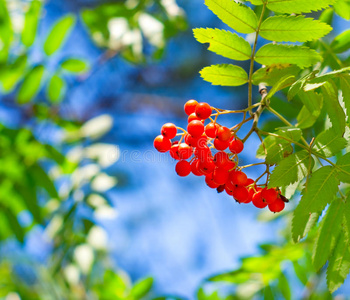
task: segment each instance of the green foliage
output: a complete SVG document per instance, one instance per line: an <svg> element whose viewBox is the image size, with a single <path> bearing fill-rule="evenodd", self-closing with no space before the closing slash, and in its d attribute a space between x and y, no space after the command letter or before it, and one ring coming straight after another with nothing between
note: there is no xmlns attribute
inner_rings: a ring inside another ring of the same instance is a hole
<svg viewBox="0 0 350 300"><path fill-rule="evenodd" d="M34 42L36 36L42 5L42 4L40 0L33 0L31 3L29 8L26 14L25 13L25 18L24 25L22 33L21 38L22 43L27 47L31 47Z"/></svg>
<svg viewBox="0 0 350 300"><path fill-rule="evenodd" d="M86 72L89 68L89 66L87 62L78 58L68 58L63 61L62 60L61 66L63 69L73 73L82 73Z"/></svg>
<svg viewBox="0 0 350 300"><path fill-rule="evenodd" d="M55 53L59 48L63 46L63 44L75 23L76 20L74 15L67 15L63 17L53 26L44 44L44 52L49 56Z"/></svg>
<svg viewBox="0 0 350 300"><path fill-rule="evenodd" d="M214 85L237 86L245 84L248 80L248 76L245 70L238 66L227 64L223 64L219 65L211 65L213 66L203 68L200 72L202 78L206 81L210 82Z"/></svg>
<svg viewBox="0 0 350 300"><path fill-rule="evenodd" d="M255 13L250 8L246 6L230 0L205 0L205 3L208 7L211 10L226 24L238 32L243 33L252 33L256 31L258 23L258 19Z"/></svg>
<svg viewBox="0 0 350 300"><path fill-rule="evenodd" d="M301 46L293 46L278 44L266 44L260 48L257 52L255 56L255 61L263 65L280 64L294 64L301 68L308 67L322 60L322 57L315 51L309 48Z"/></svg>
<svg viewBox="0 0 350 300"><path fill-rule="evenodd" d="M58 74L57 76L56 74L52 76L49 83L47 87L47 96L50 101L54 103L62 100L64 94L65 86L66 85L64 79L62 79Z"/></svg>
<svg viewBox="0 0 350 300"><path fill-rule="evenodd" d="M241 61L250 59L251 55L251 48L248 42L241 37L234 33L228 31L216 29L208 29L201 28L193 30L194 36L198 42L203 43L209 43L210 45L208 49L209 50L215 53L234 60L239 60Z"/></svg>
<svg viewBox="0 0 350 300"><path fill-rule="evenodd" d="M41 81L44 74L45 68L43 65L40 65L33 67L25 77L21 86L18 93L18 102L22 104L27 103L33 98L34 98L39 91L41 85Z"/></svg>
<svg viewBox="0 0 350 300"><path fill-rule="evenodd" d="M274 16L267 19L261 24L260 31L260 35L264 38L272 41L283 42L287 41L294 42L304 42L309 41L320 38L328 34L332 29L332 27L324 23L318 21L311 18L306 18L303 16L283 16Z"/></svg>

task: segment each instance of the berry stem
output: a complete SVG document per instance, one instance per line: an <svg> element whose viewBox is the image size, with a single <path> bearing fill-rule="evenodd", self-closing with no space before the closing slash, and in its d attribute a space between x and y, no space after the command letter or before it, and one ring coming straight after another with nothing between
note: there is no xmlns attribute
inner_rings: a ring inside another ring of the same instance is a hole
<svg viewBox="0 0 350 300"><path fill-rule="evenodd" d="M267 4L264 1L263 5L262 10L259 21L258 26L256 32L255 38L253 46L252 54L250 60L250 66L248 82L248 107L252 106L252 77L254 69L255 52L256 52L257 43L260 29L264 15L266 7ZM250 108L249 113L251 115L252 115L252 111Z"/></svg>
<svg viewBox="0 0 350 300"><path fill-rule="evenodd" d="M261 163L256 163L245 165L238 168L241 169L242 169L255 166L260 165L264 165L267 163L265 162L259 162Z"/></svg>

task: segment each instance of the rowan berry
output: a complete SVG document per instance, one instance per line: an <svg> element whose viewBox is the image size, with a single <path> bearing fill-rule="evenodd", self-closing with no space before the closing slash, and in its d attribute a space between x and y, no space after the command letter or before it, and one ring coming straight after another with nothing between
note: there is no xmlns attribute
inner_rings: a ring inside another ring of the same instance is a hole
<svg viewBox="0 0 350 300"><path fill-rule="evenodd" d="M240 186L244 186L245 185L247 181L247 177L245 173L241 171L238 171L234 170L230 172L229 179L232 184Z"/></svg>
<svg viewBox="0 0 350 300"><path fill-rule="evenodd" d="M232 161L230 159L227 153L222 151L218 151L214 156L214 162L216 166L224 169L229 170L235 167L235 163Z"/></svg>
<svg viewBox="0 0 350 300"><path fill-rule="evenodd" d="M225 185L225 190L228 195L232 196L233 192L233 188L230 188L229 185L228 187L226 183Z"/></svg>
<svg viewBox="0 0 350 300"><path fill-rule="evenodd" d="M194 120L198 120L202 122L200 118L197 117L195 113L193 113L189 115L188 118L188 123L189 123Z"/></svg>
<svg viewBox="0 0 350 300"><path fill-rule="evenodd" d="M202 161L206 160L212 156L211 152L208 146L207 145L199 146L199 142L198 142L194 152L195 156L199 158Z"/></svg>
<svg viewBox="0 0 350 300"><path fill-rule="evenodd" d="M213 172L213 179L216 184L223 185L227 182L229 176L229 172L226 170L222 168L215 168Z"/></svg>
<svg viewBox="0 0 350 300"><path fill-rule="evenodd" d="M218 150L224 150L229 146L229 142L227 141L222 141L217 138L215 138L214 141L214 147Z"/></svg>
<svg viewBox="0 0 350 300"><path fill-rule="evenodd" d="M200 102L202 103L198 103L195 109L195 112L198 118L199 116L199 118L204 120L208 118L209 118L212 112L212 110L209 104L204 102Z"/></svg>
<svg viewBox="0 0 350 300"><path fill-rule="evenodd" d="M177 144L173 144L170 149L170 155L173 159L180 160L180 158L178 154L178 146L179 148L178 142Z"/></svg>
<svg viewBox="0 0 350 300"><path fill-rule="evenodd" d="M268 203L268 207L270 211L275 213L277 212L281 212L285 207L285 203L282 199L278 198L275 201L269 204Z"/></svg>
<svg viewBox="0 0 350 300"><path fill-rule="evenodd" d="M187 130L190 135L195 138L200 137L204 132L204 125L201 121L197 120L194 120L190 122L187 127Z"/></svg>
<svg viewBox="0 0 350 300"><path fill-rule="evenodd" d="M187 144L185 143L180 143L178 149L178 154L181 159L187 159L191 156L193 152L193 148Z"/></svg>
<svg viewBox="0 0 350 300"><path fill-rule="evenodd" d="M237 186L239 187L235 187L232 192L232 195L236 201L240 203L244 203L248 201L249 199L249 194L248 189L242 186Z"/></svg>
<svg viewBox="0 0 350 300"><path fill-rule="evenodd" d="M169 139L173 139L176 135L177 133L177 129L175 125L171 123L167 123L163 125L161 129L161 134Z"/></svg>
<svg viewBox="0 0 350 300"><path fill-rule="evenodd" d="M221 141L226 142L224 141L229 141L232 135L232 133L230 129L224 126L220 126L217 131L217 135L216 137Z"/></svg>
<svg viewBox="0 0 350 300"><path fill-rule="evenodd" d="M252 197L252 201L253 205L257 207L258 208L263 208L267 206L267 205L266 201L265 203L261 195L261 190L260 190L255 193L254 194Z"/></svg>
<svg viewBox="0 0 350 300"><path fill-rule="evenodd" d="M210 173L205 176L205 181L207 185L211 188L216 188L220 185L218 184L216 184L213 179L213 173Z"/></svg>
<svg viewBox="0 0 350 300"><path fill-rule="evenodd" d="M181 160L176 164L175 169L176 172L179 176L184 177L189 175L191 171L191 166L189 162L185 160Z"/></svg>
<svg viewBox="0 0 350 300"><path fill-rule="evenodd" d="M266 186L263 190L262 188L261 195L262 197L267 204L270 204L277 200L278 194L278 192L274 189L273 188L267 189Z"/></svg>
<svg viewBox="0 0 350 300"><path fill-rule="evenodd" d="M253 179L249 178L248 178L245 185L246 186L252 185L255 181Z"/></svg>
<svg viewBox="0 0 350 300"><path fill-rule="evenodd" d="M217 131L219 127L220 126L216 123L210 123L205 126L205 132L207 136L211 138L215 138L217 135Z"/></svg>
<svg viewBox="0 0 350 300"><path fill-rule="evenodd" d="M204 160L200 160L198 164L198 170L204 174L208 174L213 172L215 168L215 165L212 159L211 158Z"/></svg>
<svg viewBox="0 0 350 300"><path fill-rule="evenodd" d="M200 160L196 159L191 163L191 170L193 174L197 176L200 176L205 175L203 173L199 171L198 166L199 161Z"/></svg>
<svg viewBox="0 0 350 300"><path fill-rule="evenodd" d="M184 106L184 110L187 115L190 115L195 112L196 107L198 104L199 103L195 100L190 100L186 102Z"/></svg>
<svg viewBox="0 0 350 300"><path fill-rule="evenodd" d="M217 187L217 193L222 193L225 189L225 185L219 185L221 186Z"/></svg>
<svg viewBox="0 0 350 300"><path fill-rule="evenodd" d="M169 151L171 147L171 143L170 139L167 138L162 135L158 135L154 140L154 146L159 152L163 153Z"/></svg>
<svg viewBox="0 0 350 300"><path fill-rule="evenodd" d="M252 200L252 198L255 193L254 189L252 188L248 189L249 191L248 190L249 195L248 200L244 203L250 203Z"/></svg>
<svg viewBox="0 0 350 300"><path fill-rule="evenodd" d="M232 153L237 154L241 153L244 148L244 146L243 142L239 139L234 139L230 142L229 146L229 149Z"/></svg>

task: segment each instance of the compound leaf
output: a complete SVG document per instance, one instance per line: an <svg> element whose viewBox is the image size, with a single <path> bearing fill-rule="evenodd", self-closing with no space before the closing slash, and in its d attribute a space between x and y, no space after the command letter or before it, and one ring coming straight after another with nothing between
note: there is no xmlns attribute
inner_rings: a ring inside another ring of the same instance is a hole
<svg viewBox="0 0 350 300"><path fill-rule="evenodd" d="M206 28L193 29L194 36L198 42L203 43L209 43L210 45L208 49L209 50L217 54L231 59L236 60L242 61L250 59L252 50L250 44L241 37L234 33L225 30Z"/></svg>
<svg viewBox="0 0 350 300"><path fill-rule="evenodd" d="M206 81L210 82L214 85L229 86L239 86L245 84L248 80L248 76L245 70L241 67L229 64L221 64L219 65L214 65L207 67L203 68L200 72L202 78Z"/></svg>

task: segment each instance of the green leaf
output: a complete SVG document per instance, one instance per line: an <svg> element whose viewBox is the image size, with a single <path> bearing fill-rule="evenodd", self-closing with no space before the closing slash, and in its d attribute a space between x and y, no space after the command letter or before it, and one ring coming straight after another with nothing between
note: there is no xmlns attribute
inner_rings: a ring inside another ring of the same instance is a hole
<svg viewBox="0 0 350 300"><path fill-rule="evenodd" d="M22 79L25 73L26 68L27 64L27 55L20 55L22 56L18 56L14 62L4 68L3 69L1 73L0 71L0 80L2 84L2 87L5 93L11 92L16 86L18 82Z"/></svg>
<svg viewBox="0 0 350 300"><path fill-rule="evenodd" d="M324 104L326 108L327 112L328 115L332 124L332 128L336 131L337 134L343 135L345 131L345 114L338 100L338 92L337 88L334 83L330 81L326 83L321 87L323 92L324 98Z"/></svg>
<svg viewBox="0 0 350 300"><path fill-rule="evenodd" d="M144 297L148 294L151 289L153 285L153 278L149 277L144 279L143 279L135 284L132 288L130 294L131 295L133 299L140 299Z"/></svg>
<svg viewBox="0 0 350 300"><path fill-rule="evenodd" d="M346 234L341 234L341 235L338 241L335 249L332 256L330 257L329 264L327 270L327 283L329 291L332 292L336 291L343 283L348 275L350 270L350 251L349 242L345 235Z"/></svg>
<svg viewBox="0 0 350 300"><path fill-rule="evenodd" d="M336 164L338 168L337 170L338 174L337 175L341 182L350 183L350 153L348 153L343 156L339 158Z"/></svg>
<svg viewBox="0 0 350 300"><path fill-rule="evenodd" d="M266 96L266 99L271 99L272 96L277 92L291 85L295 82L295 76L288 74L280 79L271 89Z"/></svg>
<svg viewBox="0 0 350 300"><path fill-rule="evenodd" d="M197 29L193 29L194 36L198 42L203 43L209 43L210 45L208 49L209 50L217 54L230 59L242 61L250 59L252 50L250 44L241 37L234 33L227 31L218 29L202 28Z"/></svg>
<svg viewBox="0 0 350 300"><path fill-rule="evenodd" d="M253 75L252 77L252 81L254 85L258 85L261 83L265 84L267 86L272 86L276 84L280 79L281 78L286 76L287 75L292 75L296 77L298 74L300 70L300 68L294 65L290 65L288 64L284 65L278 64L274 64L267 67L261 68L256 71Z"/></svg>
<svg viewBox="0 0 350 300"><path fill-rule="evenodd" d="M297 94L300 99L312 116L314 116L318 118L321 112L323 105L323 99L322 94L317 93L313 91L303 92L305 91L301 91Z"/></svg>
<svg viewBox="0 0 350 300"><path fill-rule="evenodd" d="M28 171L29 174L38 186L42 186L48 193L52 198L59 198L56 188L53 181L51 180L47 174L38 164L35 164L30 167Z"/></svg>
<svg viewBox="0 0 350 300"><path fill-rule="evenodd" d="M16 215L7 207L2 205L0 207L2 211L3 211L9 225L9 226L19 242L24 243L25 235L24 231L19 222Z"/></svg>
<svg viewBox="0 0 350 300"><path fill-rule="evenodd" d="M297 209L303 209L304 213L321 212L326 205L332 202L338 190L339 181L336 176L336 168L329 166L325 166L320 168L312 174L308 184L305 184L302 194L303 195Z"/></svg>
<svg viewBox="0 0 350 300"><path fill-rule="evenodd" d="M310 171L313 164L313 159L307 151L303 150L291 155L281 161L273 170L269 180L269 187L278 187L287 186L295 182L300 181L308 175L309 169Z"/></svg>
<svg viewBox="0 0 350 300"><path fill-rule="evenodd" d="M53 27L46 40L44 46L44 52L49 56L55 53L63 44L75 23L76 19L74 15L70 14L68 14L60 19Z"/></svg>
<svg viewBox="0 0 350 300"><path fill-rule="evenodd" d="M338 0L333 6L336 13L343 18L347 20L350 20L350 1L348 0Z"/></svg>
<svg viewBox="0 0 350 300"><path fill-rule="evenodd" d="M292 233L292 237L294 242L299 242L302 238L306 236L310 230L314 227L318 220L320 216L320 213L316 213L306 214L302 212L298 213L297 217L296 215L296 211L295 210L293 214Z"/></svg>
<svg viewBox="0 0 350 300"><path fill-rule="evenodd" d="M245 84L248 80L248 76L246 72L243 68L234 65L228 64L222 64L218 65L214 65L207 67L203 68L200 72L202 78L206 81L210 82L214 85L231 86L237 86Z"/></svg>
<svg viewBox="0 0 350 300"><path fill-rule="evenodd" d="M347 30L335 37L330 46L334 53L341 53L347 51L350 47L350 30Z"/></svg>
<svg viewBox="0 0 350 300"><path fill-rule="evenodd" d="M266 44L260 48L256 54L255 61L263 65L280 64L294 64L300 67L300 68L304 68L314 64L322 60L322 57L316 51L306 47L300 46L295 46L276 44Z"/></svg>
<svg viewBox="0 0 350 300"><path fill-rule="evenodd" d="M22 44L23 43L26 47L30 47L34 42L36 35L38 24L40 19L40 15L42 6L42 2L39 0L33 0L30 5L29 10L26 12L25 16L24 25L21 37Z"/></svg>
<svg viewBox="0 0 350 300"><path fill-rule="evenodd" d="M89 67L88 63L86 61L76 58L67 58L69 59L65 59L61 64L61 67L66 70L73 73L83 73L87 71L88 71Z"/></svg>
<svg viewBox="0 0 350 300"><path fill-rule="evenodd" d="M350 239L350 191L347 196L346 200L344 204L344 213L343 217L344 221L344 228L345 234L346 234L348 239Z"/></svg>
<svg viewBox="0 0 350 300"><path fill-rule="evenodd" d="M296 81L290 88L287 95L288 101L291 101L302 89L310 78L314 78L315 76L319 71L317 70L315 70Z"/></svg>
<svg viewBox="0 0 350 300"><path fill-rule="evenodd" d="M283 16L276 16L270 17L264 21L261 25L260 30L260 35L264 38L268 40L279 42L304 42L318 39L328 34L332 29L332 27L325 23L319 21L312 18L306 18L303 16Z"/></svg>
<svg viewBox="0 0 350 300"><path fill-rule="evenodd" d="M50 101L54 103L60 102L62 99L63 98L66 86L64 79L57 75L53 75L51 78L49 83L47 87L47 96Z"/></svg>
<svg viewBox="0 0 350 300"><path fill-rule="evenodd" d="M279 127L278 130L278 134L279 134L292 140L295 142L297 142L301 139L302 135L302 130L293 126L287 126L283 127Z"/></svg>
<svg viewBox="0 0 350 300"><path fill-rule="evenodd" d="M297 262L293 262L293 265L294 271L296 274L301 283L302 283L305 287L308 282L308 279L306 270Z"/></svg>
<svg viewBox="0 0 350 300"><path fill-rule="evenodd" d="M269 149L266 156L266 163L271 164L271 165L279 163L284 158L289 155L293 152L293 147L289 144L276 144L269 148Z"/></svg>
<svg viewBox="0 0 350 300"><path fill-rule="evenodd" d="M45 69L43 65L38 65L33 68L25 77L21 86L19 90L17 98L18 102L22 104L27 103L33 99L39 91L41 83L41 82L44 72Z"/></svg>
<svg viewBox="0 0 350 300"><path fill-rule="evenodd" d="M318 118L318 116L314 116L312 112L311 114L310 112L305 105L304 105L297 116L297 120L298 122L296 126L297 126L302 129L308 128L314 125Z"/></svg>
<svg viewBox="0 0 350 300"><path fill-rule="evenodd" d="M289 142L284 139L278 137L272 136L267 136L263 141L258 148L256 156L258 158L265 159L267 155L269 155L274 156L274 154L278 149L282 149L289 150L287 149L293 150L292 148L290 149L291 145ZM281 160L283 157L282 155Z"/></svg>
<svg viewBox="0 0 350 300"><path fill-rule="evenodd" d="M331 157L335 155L345 148L347 144L347 141L340 135L336 133L333 129L329 129L320 133L316 138L313 144L313 150L322 155L326 157Z"/></svg>
<svg viewBox="0 0 350 300"><path fill-rule="evenodd" d="M326 263L333 250L335 246L342 228L342 221L343 217L344 207L342 200L338 199L333 201L328 209L319 229L316 239L312 258L314 267L318 270Z"/></svg>
<svg viewBox="0 0 350 300"><path fill-rule="evenodd" d="M292 224L293 228L292 232L293 238L296 241L304 236L306 226L312 213L320 214L326 206L327 204L332 202L337 194L339 182L338 178L336 176L336 168L329 166L324 166L315 171L307 183L306 183L302 192L302 197L296 209L295 208Z"/></svg>
<svg viewBox="0 0 350 300"><path fill-rule="evenodd" d="M281 274L278 280L278 286L285 300L291 300L292 296L290 285L288 280L286 276L282 273Z"/></svg>
<svg viewBox="0 0 350 300"><path fill-rule="evenodd" d="M226 24L235 30L241 33L251 33L255 32L257 27L258 21L257 17L253 11L248 7L244 5L238 3L232 0L205 0L205 3L208 7L211 10Z"/></svg>
<svg viewBox="0 0 350 300"><path fill-rule="evenodd" d="M308 1L302 0L269 0L267 6L271 11L289 14L295 13L297 14L304 13L308 13L313 11L317 11L323 9L336 2L336 0L306 0Z"/></svg>
<svg viewBox="0 0 350 300"><path fill-rule="evenodd" d="M350 121L350 76L347 75L340 78L340 84L342 92L343 99L346 110L348 122Z"/></svg>
<svg viewBox="0 0 350 300"><path fill-rule="evenodd" d="M41 209L36 195L37 191L35 189L35 183L29 181L22 185L16 184L15 189L16 187L16 192L20 195L23 200L24 203L29 211L32 215L36 222L40 224L43 221Z"/></svg>

